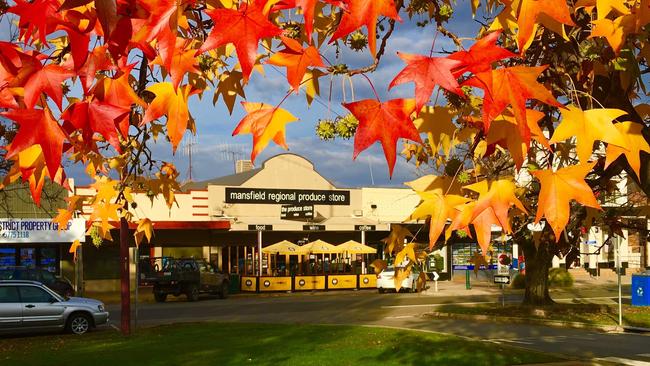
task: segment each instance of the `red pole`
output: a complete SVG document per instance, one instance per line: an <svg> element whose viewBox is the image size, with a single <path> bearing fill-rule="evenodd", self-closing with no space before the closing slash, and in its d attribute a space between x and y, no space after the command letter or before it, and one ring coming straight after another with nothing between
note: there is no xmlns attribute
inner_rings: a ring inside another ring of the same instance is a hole
<svg viewBox="0 0 650 366"><path fill-rule="evenodd" d="M121 330L123 335L130 335L130 274L129 251L129 243L130 239L128 223L126 219L123 216L120 220L120 268L121 290Z"/></svg>

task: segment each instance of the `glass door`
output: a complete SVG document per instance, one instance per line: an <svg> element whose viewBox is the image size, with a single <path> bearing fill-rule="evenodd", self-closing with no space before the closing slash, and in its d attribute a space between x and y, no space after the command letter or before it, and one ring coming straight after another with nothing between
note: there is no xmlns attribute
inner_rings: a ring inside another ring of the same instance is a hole
<svg viewBox="0 0 650 366"><path fill-rule="evenodd" d="M36 266L36 249L34 248L20 248L20 263L19 265L32 268Z"/></svg>

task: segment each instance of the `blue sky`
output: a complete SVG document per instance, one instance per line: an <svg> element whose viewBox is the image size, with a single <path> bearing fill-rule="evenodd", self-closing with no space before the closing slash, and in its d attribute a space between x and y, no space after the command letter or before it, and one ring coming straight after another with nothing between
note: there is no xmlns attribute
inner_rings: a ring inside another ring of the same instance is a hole
<svg viewBox="0 0 650 366"><path fill-rule="evenodd" d="M389 178L387 164L380 145L377 143L353 160L353 140L320 141L315 134L315 126L319 119L348 114L340 104L343 100L340 76L332 79L332 106L328 109L329 74L320 79L321 97L308 107L303 93L291 96L281 105L301 120L287 125L286 134L289 152L301 155L313 162L320 173L339 187L375 186L400 186L416 177L416 167L399 156L392 179ZM190 110L197 123L197 135L193 151L193 180L198 181L230 174L234 171L232 156L248 159L252 146L252 135L231 136L232 131L244 115L239 98L231 116L221 99L216 106L212 105L212 91L207 91L202 101L194 96L190 103ZM416 27L415 21L409 21L407 15L401 14L403 20L388 42L387 51L376 71L369 76L382 100L402 97L413 98L414 84L401 85L388 92L387 87L394 76L404 67L404 63L396 56L396 51L428 54L436 31L430 25L424 28ZM283 68L265 65L265 76L255 72L245 90L248 101L276 104L284 97L288 88ZM469 2L460 0L450 28L465 37L473 37L479 25L472 21ZM182 153L182 146L174 157L168 145L155 149L158 158L175 163L182 175L182 179L187 179L188 165L188 155ZM372 58L367 49L363 52L344 51L336 62L344 62L352 67L372 64ZM362 76L356 76L352 80L356 100L375 98L368 83ZM286 151L272 143L256 158L255 165L260 166L267 158ZM440 35L436 39L435 50L455 50L451 41ZM334 48L324 46L320 49L328 60L335 60ZM346 85L346 100L352 101L348 82ZM398 153L403 147L398 143Z"/></svg>

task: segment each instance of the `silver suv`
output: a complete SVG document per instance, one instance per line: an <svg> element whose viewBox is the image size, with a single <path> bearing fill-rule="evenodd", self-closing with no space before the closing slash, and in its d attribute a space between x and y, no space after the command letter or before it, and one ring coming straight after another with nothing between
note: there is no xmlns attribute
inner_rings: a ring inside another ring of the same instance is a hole
<svg viewBox="0 0 650 366"><path fill-rule="evenodd" d="M34 331L64 329L72 333L79 334L86 333L89 329L108 322L109 315L102 302L93 299L76 297L66 298L62 297L39 282L22 280L0 281L0 334L14 333L21 331Z"/></svg>

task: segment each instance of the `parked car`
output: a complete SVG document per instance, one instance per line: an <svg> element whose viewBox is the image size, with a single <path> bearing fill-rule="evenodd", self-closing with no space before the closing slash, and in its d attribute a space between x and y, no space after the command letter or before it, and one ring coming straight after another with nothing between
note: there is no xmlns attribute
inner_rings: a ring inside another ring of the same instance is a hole
<svg viewBox="0 0 650 366"><path fill-rule="evenodd" d="M395 290L396 288L394 279L395 271L395 266L390 266L381 271L377 276L377 288L379 293L383 293L389 290ZM417 280L419 276L420 272L417 268L413 268L409 276L402 281L400 290L411 292L417 292Z"/></svg>
<svg viewBox="0 0 650 366"><path fill-rule="evenodd" d="M189 301L198 301L200 293L216 294L222 299L227 297L229 286L229 278L224 274L217 271L213 266L202 259L184 258L159 257L157 258L148 258L140 260L141 284L146 285L152 285L154 297L157 302L164 302L169 294L176 296L186 295Z"/></svg>
<svg viewBox="0 0 650 366"><path fill-rule="evenodd" d="M0 280L0 333L14 333L26 331L64 330L76 334L82 334L99 325L106 324L109 318L109 314L105 309L103 303L97 300L87 298L75 297L66 298L59 295L43 284L35 281L19 280Z"/></svg>
<svg viewBox="0 0 650 366"><path fill-rule="evenodd" d="M61 296L65 296L69 297L74 296L75 293L74 288L70 281L63 277L57 276L47 270L38 268L16 267L2 267L0 270L0 280L27 280L41 282Z"/></svg>

